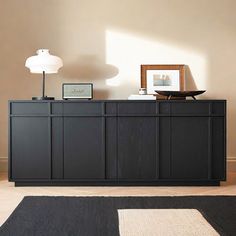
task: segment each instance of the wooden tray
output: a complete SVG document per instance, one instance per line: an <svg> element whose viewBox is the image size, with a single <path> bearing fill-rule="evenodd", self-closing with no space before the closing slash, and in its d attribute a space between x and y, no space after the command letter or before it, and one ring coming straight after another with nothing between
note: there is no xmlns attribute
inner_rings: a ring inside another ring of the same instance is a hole
<svg viewBox="0 0 236 236"><path fill-rule="evenodd" d="M196 100L195 96L199 95L205 92L207 90L203 90L187 91L162 91L156 90L155 92L158 94L166 97L166 99L173 99L173 97L178 98L185 98L189 96L193 98L195 100Z"/></svg>

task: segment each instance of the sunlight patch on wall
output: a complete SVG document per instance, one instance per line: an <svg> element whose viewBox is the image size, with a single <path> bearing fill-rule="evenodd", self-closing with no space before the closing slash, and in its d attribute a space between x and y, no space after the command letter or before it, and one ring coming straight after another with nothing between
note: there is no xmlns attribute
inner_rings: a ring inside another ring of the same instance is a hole
<svg viewBox="0 0 236 236"><path fill-rule="evenodd" d="M147 39L129 34L120 32L113 30L106 30L106 63L111 64L117 67L119 71L118 75L110 79L105 80L107 85L112 86L132 85L136 88L140 88L140 64L185 64L189 66L191 73L188 73L189 80L193 79L198 89L206 89L207 70L206 60L205 56L198 53L193 50L187 50L177 46L178 45L171 45L167 43L160 42Z"/></svg>

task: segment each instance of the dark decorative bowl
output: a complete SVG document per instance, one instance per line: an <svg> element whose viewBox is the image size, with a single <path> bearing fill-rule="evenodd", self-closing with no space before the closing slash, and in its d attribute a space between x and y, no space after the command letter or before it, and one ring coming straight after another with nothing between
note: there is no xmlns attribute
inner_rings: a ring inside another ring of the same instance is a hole
<svg viewBox="0 0 236 236"><path fill-rule="evenodd" d="M166 96L168 100L169 99L172 97L187 97L189 96L193 98L194 99L196 99L195 96L199 95L205 92L207 90L203 90L187 91L162 91L156 90L155 92L159 94L159 95Z"/></svg>

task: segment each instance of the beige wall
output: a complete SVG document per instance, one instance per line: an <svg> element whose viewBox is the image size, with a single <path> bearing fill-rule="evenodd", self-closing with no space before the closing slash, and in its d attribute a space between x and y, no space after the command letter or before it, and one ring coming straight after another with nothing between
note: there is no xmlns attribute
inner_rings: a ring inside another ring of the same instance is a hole
<svg viewBox="0 0 236 236"><path fill-rule="evenodd" d="M187 74L187 88L207 89L206 98L224 98L228 100L228 156L236 156L236 147L235 143L236 133L236 31L236 0L113 0L0 0L0 157L7 156L7 100L12 99L29 99L33 96L40 95L41 82L40 75L31 74L24 66L25 59L34 54L38 48L49 48L52 53L61 57L65 63L59 74L48 76L47 85L47 94L61 99L61 83L66 82L93 82L95 87L95 98L126 98L129 94L137 92L140 83L139 64L165 64L169 63L178 64L186 63L189 67Z"/></svg>

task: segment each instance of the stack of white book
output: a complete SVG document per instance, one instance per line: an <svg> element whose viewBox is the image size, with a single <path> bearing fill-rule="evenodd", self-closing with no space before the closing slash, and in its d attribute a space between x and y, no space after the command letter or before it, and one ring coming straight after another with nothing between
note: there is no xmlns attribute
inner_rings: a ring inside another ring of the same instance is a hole
<svg viewBox="0 0 236 236"><path fill-rule="evenodd" d="M130 95L128 98L128 100L156 100L156 97L153 95L152 94L144 95L132 94L134 95Z"/></svg>

